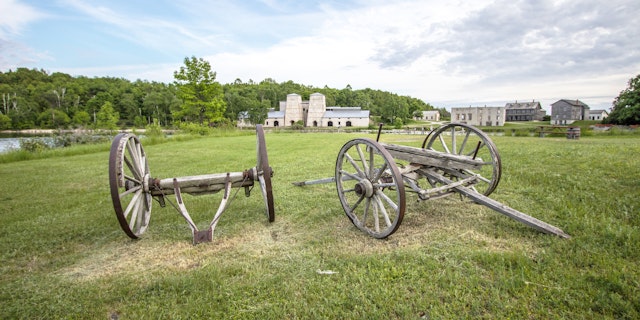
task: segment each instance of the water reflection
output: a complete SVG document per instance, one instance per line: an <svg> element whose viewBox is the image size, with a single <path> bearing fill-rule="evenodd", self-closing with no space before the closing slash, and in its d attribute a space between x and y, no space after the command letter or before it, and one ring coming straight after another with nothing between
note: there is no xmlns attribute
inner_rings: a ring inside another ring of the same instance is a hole
<svg viewBox="0 0 640 320"><path fill-rule="evenodd" d="M0 153L8 152L8 151L21 149L20 148L20 142L19 138L0 138Z"/></svg>

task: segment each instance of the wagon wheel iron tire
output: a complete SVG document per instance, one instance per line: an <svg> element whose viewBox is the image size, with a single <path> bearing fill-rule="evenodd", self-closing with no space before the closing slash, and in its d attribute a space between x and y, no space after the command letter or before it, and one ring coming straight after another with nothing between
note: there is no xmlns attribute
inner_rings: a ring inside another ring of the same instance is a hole
<svg viewBox="0 0 640 320"><path fill-rule="evenodd" d="M461 155L482 159L484 164L480 170L444 170L440 167L438 172L454 180L460 180L471 176L475 174L479 175L476 183L471 187L480 193L486 196L490 195L495 189L499 183L501 176L501 159L499 154L495 145L486 133L475 127L470 125L459 123L449 123L438 128L429 134L423 142L422 147L423 148L450 154ZM427 178L428 182L434 187L441 186L439 182Z"/></svg>
<svg viewBox="0 0 640 320"><path fill-rule="evenodd" d="M134 135L126 133L120 133L113 140L110 151L109 164L109 179L111 196L115 212L120 225L124 232L132 239L137 239L146 231L150 218L152 199L149 189L150 173L146 155L138 138Z"/></svg>
<svg viewBox="0 0 640 320"><path fill-rule="evenodd" d="M271 178L273 174L273 170L269 165L264 130L262 125L256 125L257 145L257 162L256 169L258 173L258 178L266 209L266 214L269 222L273 222L275 219L274 200L273 195Z"/></svg>
<svg viewBox="0 0 640 320"><path fill-rule="evenodd" d="M395 232L402 222L406 206L405 190L402 176L393 158L387 150L375 141L367 138L360 138L349 141L341 148L336 161L335 178L339 199L346 214L355 226L372 237L380 239L386 238Z"/></svg>

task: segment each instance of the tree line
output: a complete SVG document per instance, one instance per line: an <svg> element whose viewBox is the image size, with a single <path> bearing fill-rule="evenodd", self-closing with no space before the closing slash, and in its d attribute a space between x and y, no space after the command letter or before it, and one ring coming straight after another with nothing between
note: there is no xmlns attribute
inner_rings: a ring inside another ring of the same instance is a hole
<svg viewBox="0 0 640 320"><path fill-rule="evenodd" d="M285 101L287 95L293 93L300 94L304 100L308 100L310 95L317 92L325 95L328 106L360 107L386 123L402 125L422 111L437 109L431 105L419 99L374 89L353 90L349 85L342 89L314 87L289 81L279 83L274 79L268 78L259 82L236 79L233 83L221 84L216 81L216 75L208 62L200 58L191 57L184 60L184 66L174 73L174 83L165 83L142 80L130 81L124 78L73 76L58 72L50 73L44 70L21 68L0 73L0 130L15 130L39 128L107 128L142 127L154 123L164 127L178 127L183 123L196 123L202 125L235 125L240 113L246 113L252 123L263 123L270 109L278 110L280 101ZM441 113L448 113L445 109L440 108Z"/></svg>
<svg viewBox="0 0 640 320"><path fill-rule="evenodd" d="M603 123L607 124L628 125L636 125L640 124L640 74L629 80L627 88L621 91L619 95L615 98L611 112L608 117L603 120Z"/></svg>

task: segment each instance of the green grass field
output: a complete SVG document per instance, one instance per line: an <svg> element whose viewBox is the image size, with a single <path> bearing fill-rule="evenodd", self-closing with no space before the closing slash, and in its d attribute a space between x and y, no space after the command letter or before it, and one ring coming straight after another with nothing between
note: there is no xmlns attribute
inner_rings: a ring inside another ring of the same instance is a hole
<svg viewBox="0 0 640 320"><path fill-rule="evenodd" d="M456 319L460 318L569 319L640 319L640 135L583 137L579 139L492 136L503 160L502 182L490 197L562 229L573 237L567 240L543 234L491 210L456 197L419 202L409 193L406 214L398 231L386 240L375 240L355 228L343 212L333 184L297 187L292 182L332 176L338 151L344 143L363 134L317 133L266 133L270 163L274 171L275 222L268 224L258 186L247 199L241 189L219 222L212 242L193 246L189 226L170 204L163 209L154 201L149 228L140 240L130 240L118 226L109 194L108 171L109 147L97 147L92 151L59 153L49 158L0 163L0 319L348 319ZM253 135L205 137L145 145L152 176L163 178L240 171L256 166L256 143ZM200 227L210 224L222 194L184 197L189 213ZM423 136L382 135L381 142L420 146Z"/></svg>

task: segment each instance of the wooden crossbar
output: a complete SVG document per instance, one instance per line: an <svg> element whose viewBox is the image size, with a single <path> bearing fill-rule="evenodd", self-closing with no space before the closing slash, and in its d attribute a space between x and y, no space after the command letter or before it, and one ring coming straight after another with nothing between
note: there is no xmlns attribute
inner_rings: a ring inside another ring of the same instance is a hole
<svg viewBox="0 0 640 320"><path fill-rule="evenodd" d="M399 159L423 165L434 167L467 170L471 170L472 171L481 169L485 163L479 158L474 159L470 156L456 155L432 150L400 145L380 143L393 157Z"/></svg>

